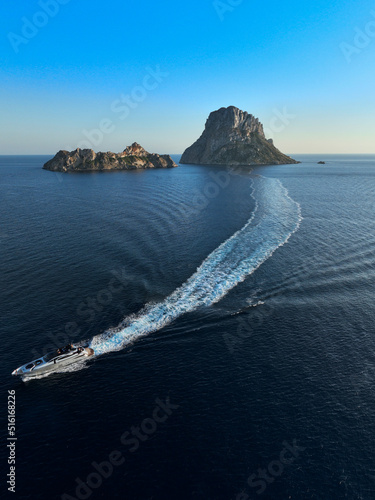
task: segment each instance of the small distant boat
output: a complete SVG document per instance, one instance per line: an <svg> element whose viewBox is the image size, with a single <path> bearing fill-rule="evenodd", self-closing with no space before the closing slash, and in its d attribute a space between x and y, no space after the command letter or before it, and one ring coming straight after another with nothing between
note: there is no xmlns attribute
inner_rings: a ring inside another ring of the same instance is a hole
<svg viewBox="0 0 375 500"><path fill-rule="evenodd" d="M60 367L72 364L83 359L94 355L94 350L88 347L70 344L49 353L44 356L28 363L16 369L11 374L15 376L33 377L55 371Z"/></svg>

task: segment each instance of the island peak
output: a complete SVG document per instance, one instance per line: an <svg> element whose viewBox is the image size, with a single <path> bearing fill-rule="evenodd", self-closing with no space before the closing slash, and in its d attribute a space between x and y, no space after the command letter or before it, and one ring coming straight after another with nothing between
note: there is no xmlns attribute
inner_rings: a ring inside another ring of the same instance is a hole
<svg viewBox="0 0 375 500"><path fill-rule="evenodd" d="M259 165L282 164L294 164L299 162L282 153L275 147L272 139L266 139L262 123L253 115L234 106L224 107L210 113L206 122L205 129L200 137L193 145L186 149L181 158L180 163L185 164L202 164L213 165L217 164L230 165Z"/></svg>
<svg viewBox="0 0 375 500"><path fill-rule="evenodd" d="M150 154L139 144L136 142L135 142L130 146L126 147L123 152L129 155L136 155L141 156Z"/></svg>

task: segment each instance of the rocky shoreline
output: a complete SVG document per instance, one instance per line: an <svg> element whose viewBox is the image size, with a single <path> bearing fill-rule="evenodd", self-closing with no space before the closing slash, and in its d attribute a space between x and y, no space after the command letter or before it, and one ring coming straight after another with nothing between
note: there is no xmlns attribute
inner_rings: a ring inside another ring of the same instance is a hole
<svg viewBox="0 0 375 500"><path fill-rule="evenodd" d="M162 155L149 153L137 143L133 144L120 153L104 152L95 153L92 149L82 149L78 148L70 152L64 150L60 150L55 157L44 164L43 169L58 172L81 172L104 171L167 168L174 168L178 166L169 155Z"/></svg>

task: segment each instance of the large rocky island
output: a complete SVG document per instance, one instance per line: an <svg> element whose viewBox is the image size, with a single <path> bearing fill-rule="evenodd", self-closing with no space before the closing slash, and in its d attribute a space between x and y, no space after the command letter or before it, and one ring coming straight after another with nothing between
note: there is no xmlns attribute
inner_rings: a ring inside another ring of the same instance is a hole
<svg viewBox="0 0 375 500"><path fill-rule="evenodd" d="M186 149L181 158L180 163L184 164L229 165L260 165L283 164L295 164L299 162L280 152L274 145L272 139L267 140L264 133L263 126L257 118L233 106L212 112L206 122L205 129L201 136L193 145Z"/></svg>
<svg viewBox="0 0 375 500"><path fill-rule="evenodd" d="M169 155L161 155L149 153L137 143L134 143L125 149L122 153L102 152L96 153L91 149L77 149L70 152L62 150L57 153L54 158L44 164L43 169L59 172L84 172L99 171L122 170L147 169L156 168L169 168L178 167Z"/></svg>

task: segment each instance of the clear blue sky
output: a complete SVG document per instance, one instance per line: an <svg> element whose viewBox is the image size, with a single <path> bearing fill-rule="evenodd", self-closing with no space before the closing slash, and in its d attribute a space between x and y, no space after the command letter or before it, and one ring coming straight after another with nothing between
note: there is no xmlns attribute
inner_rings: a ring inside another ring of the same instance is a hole
<svg viewBox="0 0 375 500"><path fill-rule="evenodd" d="M138 0L116 1L74 0L16 0L2 5L0 55L1 100L0 117L1 125L0 154L51 154L60 149L74 149L85 142L96 150L120 151L135 140L154 153L180 153L200 135L209 112L224 106L234 105L259 117L279 148L288 153L375 153L375 1L321 0L306 2L292 0L260 2L252 0L191 0L187 2ZM356 29L367 30L370 35L355 39ZM285 124L277 116L286 112Z"/></svg>

